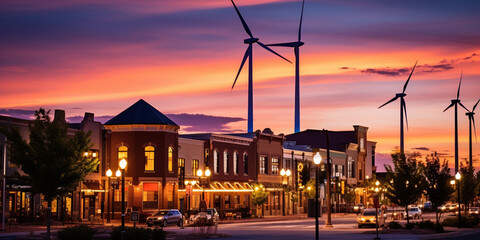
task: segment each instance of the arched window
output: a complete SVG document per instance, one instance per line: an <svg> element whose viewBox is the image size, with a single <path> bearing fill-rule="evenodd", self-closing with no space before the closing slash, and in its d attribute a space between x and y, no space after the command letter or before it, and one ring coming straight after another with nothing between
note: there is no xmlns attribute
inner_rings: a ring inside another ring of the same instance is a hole
<svg viewBox="0 0 480 240"><path fill-rule="evenodd" d="M169 172L173 172L173 149L174 148L170 147L168 149L168 170Z"/></svg>
<svg viewBox="0 0 480 240"><path fill-rule="evenodd" d="M243 173L248 175L248 157L247 153L244 153L243 156L244 171L245 172Z"/></svg>
<svg viewBox="0 0 480 240"><path fill-rule="evenodd" d="M238 161L238 152L234 152L233 157L233 168L234 168L233 170L234 174L238 174L239 173L238 168L239 170Z"/></svg>
<svg viewBox="0 0 480 240"><path fill-rule="evenodd" d="M229 165L228 152L226 151L225 150L223 154L224 166L224 173L229 173L229 167L228 163Z"/></svg>
<svg viewBox="0 0 480 240"><path fill-rule="evenodd" d="M120 146L118 149L118 164L124 157L128 162L128 147L124 146ZM128 165L127 163L127 167L128 169Z"/></svg>
<svg viewBox="0 0 480 240"><path fill-rule="evenodd" d="M219 164L218 151L216 150L214 150L214 172L218 174L219 172Z"/></svg>
<svg viewBox="0 0 480 240"><path fill-rule="evenodd" d="M145 150L145 171L154 171L154 152L155 148L152 146L146 146L144 150Z"/></svg>

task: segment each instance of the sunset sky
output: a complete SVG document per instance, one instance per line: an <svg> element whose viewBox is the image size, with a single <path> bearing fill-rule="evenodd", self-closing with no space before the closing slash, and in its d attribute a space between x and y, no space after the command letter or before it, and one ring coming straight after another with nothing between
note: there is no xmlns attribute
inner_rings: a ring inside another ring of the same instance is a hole
<svg viewBox="0 0 480 240"><path fill-rule="evenodd" d="M41 107L49 109L64 109L71 122L78 122L85 112L92 112L101 121L107 120L142 98L181 125L181 132L243 132L247 126L247 65L243 69L235 88L231 88L246 48L243 39L248 38L230 0L120 1L77 0L73 1L24 1L0 1L0 114L24 118L31 117L32 111ZM306 0L305 5L302 36L305 45L300 48L301 84L301 129L353 130L352 125L369 126L369 140L377 142L377 157L380 166L387 162L392 149L399 145L399 100L380 109L376 109L401 91L414 62L418 60L418 65L406 92L409 127L405 137L406 150L427 153L437 151L453 165L454 133L454 110L443 111L455 97L461 72L464 71L460 97L465 106L471 109L480 96L480 1L449 1L427 0L422 1L348 0ZM276 133L293 133L294 124L294 65L287 62L255 45L253 50L254 72L254 129L270 128ZM254 35L265 44L296 41L302 4L301 0L236 0L236 4ZM468 121L464 110L459 110L460 159L468 158ZM293 50L289 48L274 48L277 52L294 62ZM480 165L480 144L474 140L474 157Z"/></svg>

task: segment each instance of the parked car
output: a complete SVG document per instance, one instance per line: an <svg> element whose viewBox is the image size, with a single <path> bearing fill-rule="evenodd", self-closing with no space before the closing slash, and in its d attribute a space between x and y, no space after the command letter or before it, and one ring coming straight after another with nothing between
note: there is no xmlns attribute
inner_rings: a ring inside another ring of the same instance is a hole
<svg viewBox="0 0 480 240"><path fill-rule="evenodd" d="M358 227L361 228L366 225L375 226L376 226L376 218L377 212L376 214L376 209L363 209L358 215L356 221L357 219ZM385 222L385 216L380 208L379 210L378 208L378 225L380 226L384 226Z"/></svg>
<svg viewBox="0 0 480 240"><path fill-rule="evenodd" d="M164 209L156 212L151 216L147 218L146 223L148 227L152 226L156 224L160 224L161 226L165 227L169 224L176 224L180 227L183 223L183 217L179 210L175 209Z"/></svg>
<svg viewBox="0 0 480 240"><path fill-rule="evenodd" d="M478 216L480 211L480 208L478 207L470 207L469 211L468 209L468 214L470 215L474 215Z"/></svg>
<svg viewBox="0 0 480 240"><path fill-rule="evenodd" d="M426 201L423 205L423 211L428 211L432 210L432 204L429 200L427 203Z"/></svg>
<svg viewBox="0 0 480 240"><path fill-rule="evenodd" d="M195 224L205 221L203 222L209 225L214 225L218 224L219 220L219 216L218 211L214 208L207 208L206 212L200 212L193 216L193 223Z"/></svg>
<svg viewBox="0 0 480 240"><path fill-rule="evenodd" d="M407 215L410 218L416 219L420 219L422 216L422 210L421 212L420 208L416 207L411 207L409 208L408 209L408 215L404 211L404 219L407 219Z"/></svg>
<svg viewBox="0 0 480 240"><path fill-rule="evenodd" d="M354 206L353 207L353 212L359 213L360 212L364 209L364 208L363 204L358 204Z"/></svg>

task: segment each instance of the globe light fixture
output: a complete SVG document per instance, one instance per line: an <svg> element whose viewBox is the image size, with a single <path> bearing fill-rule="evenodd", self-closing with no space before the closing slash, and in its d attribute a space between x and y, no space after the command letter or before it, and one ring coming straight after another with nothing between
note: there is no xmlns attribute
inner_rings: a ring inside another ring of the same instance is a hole
<svg viewBox="0 0 480 240"><path fill-rule="evenodd" d="M379 186L379 184L380 184L378 180L375 182L376 187L377 186Z"/></svg>
<svg viewBox="0 0 480 240"><path fill-rule="evenodd" d="M125 158L122 158L119 164L119 165L122 170L126 168L127 164L127 162Z"/></svg>
<svg viewBox="0 0 480 240"><path fill-rule="evenodd" d="M314 162L317 166L318 165L322 162L322 158L320 154L319 153L318 151L314 157Z"/></svg>
<svg viewBox="0 0 480 240"><path fill-rule="evenodd" d="M282 168L280 172L281 177L282 176L285 176L286 172L285 173L285 169Z"/></svg>
<svg viewBox="0 0 480 240"><path fill-rule="evenodd" d="M456 179L459 180L461 179L461 175L458 171L455 176Z"/></svg>
<svg viewBox="0 0 480 240"><path fill-rule="evenodd" d="M287 169L289 170L286 170L286 176L290 176L291 174L291 170Z"/></svg>
<svg viewBox="0 0 480 240"><path fill-rule="evenodd" d="M203 175L203 171L200 169L198 169L197 173L196 173L198 177L199 175L199 177Z"/></svg>
<svg viewBox="0 0 480 240"><path fill-rule="evenodd" d="M205 171L205 176L209 177L211 175L211 171L207 168Z"/></svg>
<svg viewBox="0 0 480 240"><path fill-rule="evenodd" d="M120 177L122 175L120 170L119 169L117 170L115 175L117 176L115 177Z"/></svg>
<svg viewBox="0 0 480 240"><path fill-rule="evenodd" d="M111 177L113 173L112 172L109 168L106 172L106 176L109 177Z"/></svg>

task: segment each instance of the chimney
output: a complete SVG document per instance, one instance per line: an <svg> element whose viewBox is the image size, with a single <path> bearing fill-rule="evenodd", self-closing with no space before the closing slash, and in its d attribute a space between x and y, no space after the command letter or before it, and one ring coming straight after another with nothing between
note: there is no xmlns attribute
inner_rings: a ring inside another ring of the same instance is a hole
<svg viewBox="0 0 480 240"><path fill-rule="evenodd" d="M54 121L56 122L60 122L64 123L66 122L65 119L65 112L64 110L60 110L56 109L55 112L54 117Z"/></svg>
<svg viewBox="0 0 480 240"><path fill-rule="evenodd" d="M88 122L86 121L90 122L93 122L94 120L94 113L91 113L85 112L84 118L82 122Z"/></svg>

